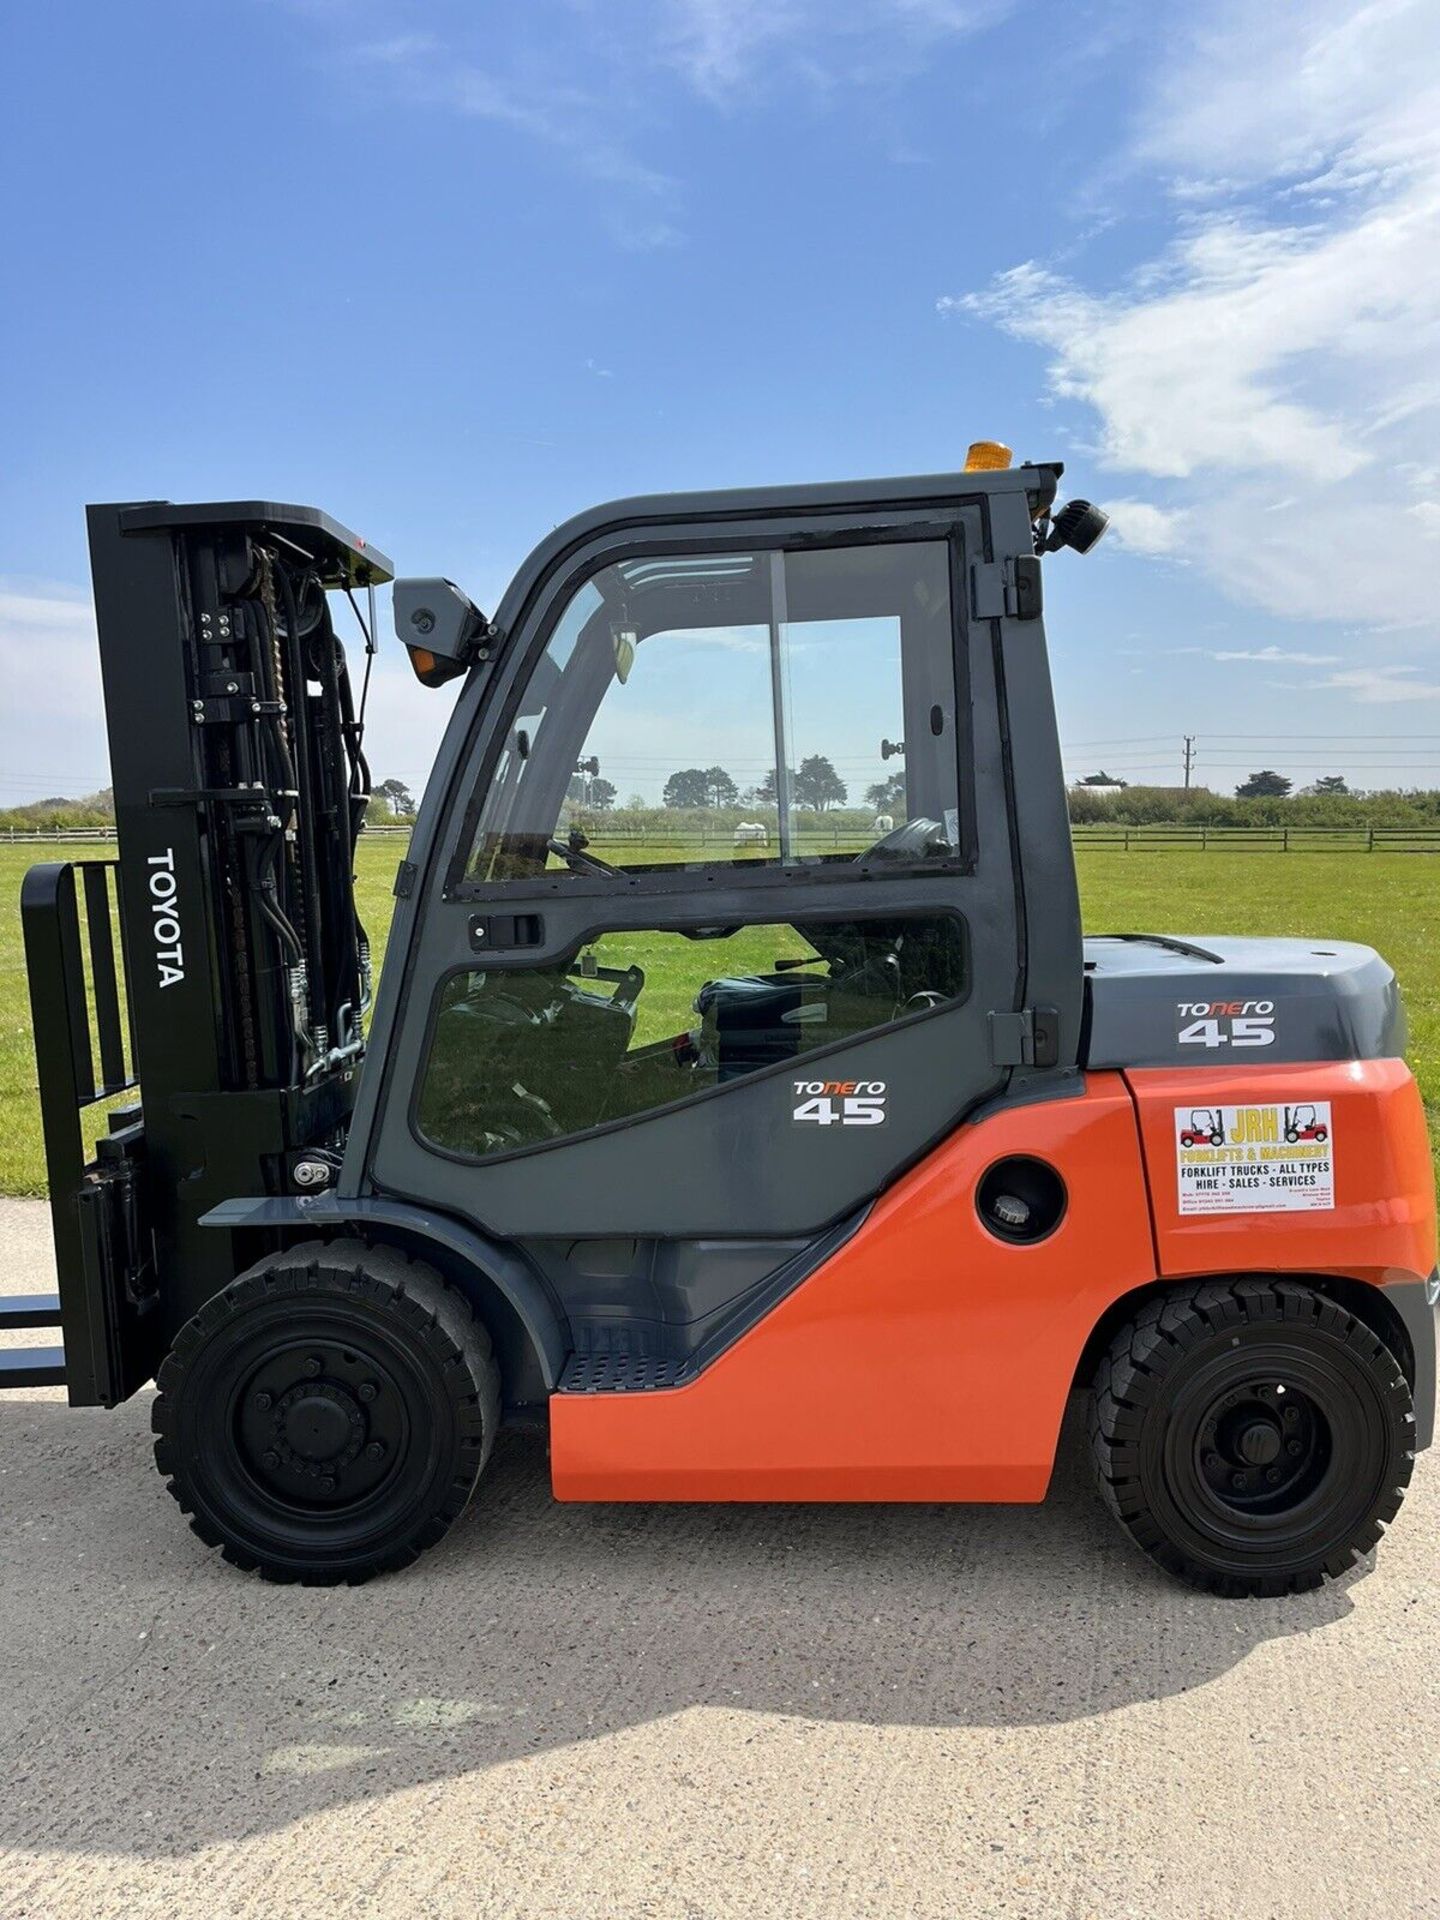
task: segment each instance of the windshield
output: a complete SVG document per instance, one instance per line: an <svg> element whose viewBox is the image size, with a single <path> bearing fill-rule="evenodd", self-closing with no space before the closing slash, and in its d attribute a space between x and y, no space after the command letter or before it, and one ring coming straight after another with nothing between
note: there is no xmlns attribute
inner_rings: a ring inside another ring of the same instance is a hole
<svg viewBox="0 0 1440 1920"><path fill-rule="evenodd" d="M468 865L472 878L498 880L604 865L628 871L679 865L794 863L857 858L891 835L898 858L934 858L959 850L958 776L948 550L942 542L917 541L809 551L639 556L598 570L569 598L517 700L481 810Z"/></svg>

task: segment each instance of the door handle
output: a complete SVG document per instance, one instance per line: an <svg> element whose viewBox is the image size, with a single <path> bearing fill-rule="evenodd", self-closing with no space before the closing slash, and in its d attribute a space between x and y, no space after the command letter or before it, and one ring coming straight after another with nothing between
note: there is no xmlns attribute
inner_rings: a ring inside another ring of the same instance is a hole
<svg viewBox="0 0 1440 1920"><path fill-rule="evenodd" d="M477 952L491 952L543 946L545 937L543 916L535 913L515 913L511 914L477 914L470 916L468 927L470 947Z"/></svg>

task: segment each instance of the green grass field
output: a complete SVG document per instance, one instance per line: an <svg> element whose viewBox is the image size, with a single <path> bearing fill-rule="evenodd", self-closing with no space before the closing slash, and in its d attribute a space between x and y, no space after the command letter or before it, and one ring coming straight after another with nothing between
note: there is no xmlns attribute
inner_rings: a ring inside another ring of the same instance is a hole
<svg viewBox="0 0 1440 1920"><path fill-rule="evenodd" d="M1188 851L1125 852L1082 848L1078 855L1085 923L1091 931L1166 931L1194 935L1233 933L1351 939L1374 945L1396 966L1409 1008L1412 1061L1421 1083L1434 1139L1440 1152L1440 868L1425 855ZM44 1192L44 1171L18 907L21 877L31 862L63 851L39 846L0 847L0 1193L35 1195ZM379 958L390 919L390 886L401 845L389 838L361 848L360 906ZM665 981L662 972L651 976L649 1009L666 1032L683 1024L689 989ZM757 934L752 965L767 965L778 949L774 936ZM738 943L727 943L722 967L736 965ZM81 857L86 850L67 845L64 858Z"/></svg>

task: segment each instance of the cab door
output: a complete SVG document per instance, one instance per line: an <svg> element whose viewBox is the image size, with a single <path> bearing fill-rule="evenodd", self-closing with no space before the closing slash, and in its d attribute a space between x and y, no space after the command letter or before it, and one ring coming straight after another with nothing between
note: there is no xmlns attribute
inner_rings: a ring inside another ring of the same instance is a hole
<svg viewBox="0 0 1440 1920"><path fill-rule="evenodd" d="M597 527L518 583L501 615L521 606L490 685L465 693L444 801L430 820L403 986L393 1003L370 1178L381 1188L466 1217L502 1237L811 1235L851 1213L1006 1083L1023 983L995 648L970 644L966 584L982 526L976 502L681 516L663 525Z"/></svg>

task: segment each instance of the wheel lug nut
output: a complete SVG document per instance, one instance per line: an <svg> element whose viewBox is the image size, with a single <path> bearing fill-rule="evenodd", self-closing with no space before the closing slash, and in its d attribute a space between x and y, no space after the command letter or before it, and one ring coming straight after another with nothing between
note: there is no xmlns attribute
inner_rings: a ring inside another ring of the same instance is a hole
<svg viewBox="0 0 1440 1920"><path fill-rule="evenodd" d="M1214 1469L1220 1467L1222 1463L1219 1455L1213 1452L1208 1452L1205 1458L1205 1463L1207 1467Z"/></svg>
<svg viewBox="0 0 1440 1920"><path fill-rule="evenodd" d="M258 1410L265 1411L273 1405L272 1396L267 1392L262 1391L255 1395L253 1404Z"/></svg>
<svg viewBox="0 0 1440 1920"><path fill-rule="evenodd" d="M1293 1457L1298 1457L1303 1451L1301 1443L1297 1440L1292 1440L1287 1443L1287 1453Z"/></svg>
<svg viewBox="0 0 1440 1920"><path fill-rule="evenodd" d="M319 1485L322 1491L326 1493L334 1493L336 1486L336 1482L333 1476L326 1475L321 1478Z"/></svg>
<svg viewBox="0 0 1440 1920"><path fill-rule="evenodd" d="M318 1357L312 1356L304 1361L303 1370L304 1375L313 1379L322 1372L322 1362Z"/></svg>
<svg viewBox="0 0 1440 1920"><path fill-rule="evenodd" d="M358 1386L358 1395L362 1402L370 1403L377 1397L379 1389L373 1381L365 1381Z"/></svg>
<svg viewBox="0 0 1440 1920"><path fill-rule="evenodd" d="M280 1466L280 1458L277 1452L268 1449L262 1456L262 1465L272 1471Z"/></svg>
<svg viewBox="0 0 1440 1920"><path fill-rule="evenodd" d="M1269 1484L1278 1484L1281 1477L1279 1470L1275 1468L1270 1468L1266 1474L1266 1479Z"/></svg>
<svg viewBox="0 0 1440 1920"><path fill-rule="evenodd" d="M1242 1488L1246 1485L1248 1476L1242 1472L1237 1472L1231 1475L1231 1483L1232 1487L1237 1489Z"/></svg>
<svg viewBox="0 0 1440 1920"><path fill-rule="evenodd" d="M376 1440L371 1442L365 1447L366 1456L372 1459L381 1459L386 1451L383 1442Z"/></svg>

